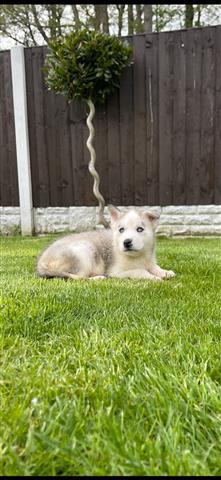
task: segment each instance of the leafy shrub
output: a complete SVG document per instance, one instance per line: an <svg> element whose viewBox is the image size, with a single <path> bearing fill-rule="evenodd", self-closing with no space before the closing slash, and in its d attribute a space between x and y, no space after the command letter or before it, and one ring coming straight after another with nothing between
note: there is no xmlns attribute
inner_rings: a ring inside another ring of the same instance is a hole
<svg viewBox="0 0 221 480"><path fill-rule="evenodd" d="M70 101L75 99L80 100L91 100L95 103L104 103L106 99L120 84L120 77L124 69L132 63L131 56L132 52L132 48L127 44L116 37L99 32L83 30L72 32L59 40L54 40L49 42L49 51L46 57L45 68L47 75L46 82L49 88L64 95Z"/></svg>

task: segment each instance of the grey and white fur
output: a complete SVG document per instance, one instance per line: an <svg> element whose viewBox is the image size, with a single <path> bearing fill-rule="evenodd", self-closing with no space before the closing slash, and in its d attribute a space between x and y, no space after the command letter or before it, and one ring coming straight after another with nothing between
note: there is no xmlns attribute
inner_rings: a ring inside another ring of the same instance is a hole
<svg viewBox="0 0 221 480"><path fill-rule="evenodd" d="M159 215L145 211L141 213L134 208L130 208L124 213L120 212L116 207L109 205L109 211L111 219L111 228L106 230L93 231L67 235L55 241L44 250L39 257L37 263L37 274L41 277L51 278L56 277L74 279L84 278L93 279L102 279L107 277L130 278L135 278L151 280L160 280L176 276L172 270L164 270L157 264L155 252L155 231Z"/></svg>

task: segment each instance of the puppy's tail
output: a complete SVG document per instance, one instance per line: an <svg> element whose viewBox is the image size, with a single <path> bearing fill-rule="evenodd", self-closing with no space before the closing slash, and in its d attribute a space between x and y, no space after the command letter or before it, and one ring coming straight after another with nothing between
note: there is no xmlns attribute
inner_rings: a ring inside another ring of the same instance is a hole
<svg viewBox="0 0 221 480"><path fill-rule="evenodd" d="M41 278L47 279L60 278L68 280L66 279L81 279L82 277L82 276L70 273L71 272L42 272L38 270L37 269L36 274L37 276Z"/></svg>

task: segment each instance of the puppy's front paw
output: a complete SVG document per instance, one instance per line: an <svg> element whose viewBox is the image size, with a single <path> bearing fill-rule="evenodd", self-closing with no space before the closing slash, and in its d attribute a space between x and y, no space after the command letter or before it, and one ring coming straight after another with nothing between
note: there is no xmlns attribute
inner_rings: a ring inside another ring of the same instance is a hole
<svg viewBox="0 0 221 480"><path fill-rule="evenodd" d="M89 277L89 280L102 280L107 278L107 276L101 275L95 275L97 276L93 276Z"/></svg>
<svg viewBox="0 0 221 480"><path fill-rule="evenodd" d="M153 280L156 281L161 281L162 283L163 280L164 279L158 276L153 276Z"/></svg>
<svg viewBox="0 0 221 480"><path fill-rule="evenodd" d="M174 272L171 270L165 270L164 273L164 278L166 279L171 278L176 276L175 272Z"/></svg>

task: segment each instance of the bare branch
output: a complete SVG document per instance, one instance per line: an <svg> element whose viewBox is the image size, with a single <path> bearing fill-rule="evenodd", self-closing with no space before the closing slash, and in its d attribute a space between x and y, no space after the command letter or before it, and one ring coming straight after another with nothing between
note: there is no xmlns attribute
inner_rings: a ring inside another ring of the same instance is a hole
<svg viewBox="0 0 221 480"><path fill-rule="evenodd" d="M34 4L31 4L31 9L35 20L36 26L39 32L42 36L44 40L48 43L49 42L49 38L45 32L44 28L41 25L39 21L39 20L36 8Z"/></svg>
<svg viewBox="0 0 221 480"><path fill-rule="evenodd" d="M74 17L75 25L76 29L79 29L81 26L80 17L79 19L79 14L78 10L77 5L73 4L71 5Z"/></svg>

